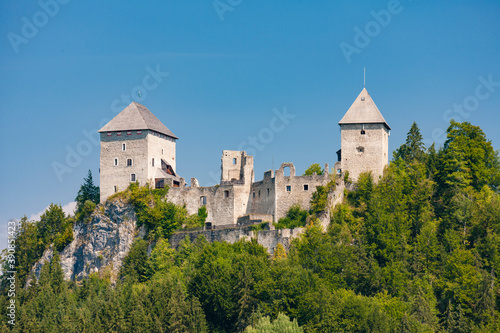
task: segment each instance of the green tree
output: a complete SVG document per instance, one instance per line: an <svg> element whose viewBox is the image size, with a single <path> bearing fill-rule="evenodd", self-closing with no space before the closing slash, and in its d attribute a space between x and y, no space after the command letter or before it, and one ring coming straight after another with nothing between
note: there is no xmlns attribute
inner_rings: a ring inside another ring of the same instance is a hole
<svg viewBox="0 0 500 333"><path fill-rule="evenodd" d="M311 164L305 171L303 175L305 176L314 175L312 174L323 175L324 171L318 163L313 163L315 164Z"/></svg>
<svg viewBox="0 0 500 333"><path fill-rule="evenodd" d="M45 212L41 215L40 220L37 225L38 233L38 243L41 251L45 250L53 241L57 250L62 251L67 244L73 240L73 235L72 231L73 221L66 216L61 206L51 203Z"/></svg>
<svg viewBox="0 0 500 333"><path fill-rule="evenodd" d="M277 229L290 228L302 227L306 226L307 218L309 215L307 210L303 210L299 205L294 205L290 207L285 218L279 219L275 226Z"/></svg>
<svg viewBox="0 0 500 333"><path fill-rule="evenodd" d="M498 191L500 184L500 165L498 155L493 149L491 142L487 139L484 133L478 126L474 126L467 122L459 123L452 120L447 130L447 139L442 150L439 152L438 161L438 169L436 173L436 181L438 182L439 190L438 195L444 195L450 196L450 192L454 192L458 188L464 188L471 185L477 192L485 185L490 186L494 191Z"/></svg>
<svg viewBox="0 0 500 333"><path fill-rule="evenodd" d="M292 322L289 317L282 313L279 313L276 319L271 322L270 317L268 316L260 318L255 326L256 327L249 326L245 329L244 333L301 333L305 331L299 326L295 318Z"/></svg>
<svg viewBox="0 0 500 333"><path fill-rule="evenodd" d="M87 178L84 178L84 182L81 186L79 190L76 198L77 206L77 212L80 210L86 201L90 201L96 204L98 204L100 200L100 192L99 187L94 185L92 174L91 170L88 170Z"/></svg>
<svg viewBox="0 0 500 333"><path fill-rule="evenodd" d="M145 240L137 239L132 245L129 252L123 260L123 263L119 275L124 279L130 279L134 281L144 282L147 278L148 266L148 256L147 254L148 244Z"/></svg>
<svg viewBox="0 0 500 333"><path fill-rule="evenodd" d="M422 140L423 138L417 125L414 121L407 135L406 142L397 149L396 150L393 155L393 160L397 160L399 158L403 159L404 161L408 163L414 160L416 160L420 162L424 162L425 152L425 148Z"/></svg>

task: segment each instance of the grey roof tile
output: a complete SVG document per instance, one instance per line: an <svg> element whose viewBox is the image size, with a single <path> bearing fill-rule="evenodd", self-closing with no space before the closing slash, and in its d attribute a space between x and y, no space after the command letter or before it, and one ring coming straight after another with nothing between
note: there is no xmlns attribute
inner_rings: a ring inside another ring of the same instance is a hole
<svg viewBox="0 0 500 333"><path fill-rule="evenodd" d="M134 130L144 130L149 129L166 135L178 139L155 115L144 106L135 102L134 101L97 132L127 131Z"/></svg>
<svg viewBox="0 0 500 333"><path fill-rule="evenodd" d="M346 113L343 118L339 121L339 125L346 124L359 124L376 123L380 123L385 124L390 131L391 128L387 123L384 118L367 91L365 87L363 89Z"/></svg>

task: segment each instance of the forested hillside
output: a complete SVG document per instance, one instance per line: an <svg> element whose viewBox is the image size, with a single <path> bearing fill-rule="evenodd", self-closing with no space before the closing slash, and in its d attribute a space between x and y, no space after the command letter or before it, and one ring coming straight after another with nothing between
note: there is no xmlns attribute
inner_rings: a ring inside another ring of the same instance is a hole
<svg viewBox="0 0 500 333"><path fill-rule="evenodd" d="M157 209L139 215L150 232L146 239L137 239L125 260L117 284L113 286L106 272L77 283L64 281L58 255L43 268L38 284L26 289L21 288L31 265L40 258L42 250L53 243L58 250L72 238L69 227L74 223L84 223L89 210L94 209L91 199L82 200L77 218L67 218L54 205L37 224L25 220L17 235L16 266L19 281L16 287L16 326L9 325L7 314L9 283L3 278L0 305L2 331L29 332L491 332L500 331L498 274L500 267L500 164L498 154L479 127L452 121L447 131L448 137L443 147L438 150L433 146L425 148L417 125L413 124L404 143L396 150L383 178L376 183L368 173L361 176L353 191L346 193L346 201L332 210L331 223L326 233L311 221L303 237L294 241L288 253L280 246L272 258L257 242L217 243L210 244L202 237L191 243L187 238L176 251L170 248L166 237L187 217L165 203L158 203ZM148 245L154 239L157 244L148 256ZM194 216L190 218L195 226L200 221ZM138 197L135 205L144 204Z"/></svg>

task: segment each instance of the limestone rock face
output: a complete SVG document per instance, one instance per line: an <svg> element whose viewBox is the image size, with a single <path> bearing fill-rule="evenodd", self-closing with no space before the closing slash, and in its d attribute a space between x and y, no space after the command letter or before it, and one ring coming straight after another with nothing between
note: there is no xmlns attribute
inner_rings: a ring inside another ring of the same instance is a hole
<svg viewBox="0 0 500 333"><path fill-rule="evenodd" d="M132 206L120 200L115 200L97 208L92 214L90 222L86 223L79 223L73 228L74 240L60 253L62 269L66 280L81 280L96 272L103 273L105 269L110 273L111 279L115 280L124 258L130 249L134 239L138 236L144 236L145 232L143 228L138 229L136 225L136 216ZM50 261L53 256L53 248L46 250L41 259L34 265L32 272L38 280L42 267L46 261ZM27 284L32 283L28 280Z"/></svg>

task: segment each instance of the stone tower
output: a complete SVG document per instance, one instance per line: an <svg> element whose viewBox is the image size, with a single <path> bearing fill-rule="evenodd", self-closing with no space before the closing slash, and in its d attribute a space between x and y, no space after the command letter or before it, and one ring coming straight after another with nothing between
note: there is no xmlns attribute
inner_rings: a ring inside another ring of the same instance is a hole
<svg viewBox="0 0 500 333"><path fill-rule="evenodd" d="M245 151L240 151L224 150L222 154L221 161L221 184L230 182L235 183L246 183L250 184L254 182L253 161L253 156L248 156Z"/></svg>
<svg viewBox="0 0 500 333"><path fill-rule="evenodd" d="M105 202L108 197L117 192L125 190L131 182L137 181L142 185L148 183L155 188L163 188L167 179L171 179L174 186L179 185L179 179L176 174L176 142L177 138L168 128L143 105L133 102L99 130L101 147L100 160L100 194L101 202Z"/></svg>
<svg viewBox="0 0 500 333"><path fill-rule="evenodd" d="M343 172L349 171L349 177L356 182L360 173L364 172L371 171L375 181L383 174L383 169L388 163L388 139L391 129L378 109L374 102L365 88L363 89L339 123L341 132L341 150L339 154L339 159L341 162L341 168Z"/></svg>

